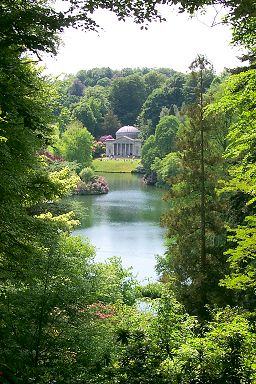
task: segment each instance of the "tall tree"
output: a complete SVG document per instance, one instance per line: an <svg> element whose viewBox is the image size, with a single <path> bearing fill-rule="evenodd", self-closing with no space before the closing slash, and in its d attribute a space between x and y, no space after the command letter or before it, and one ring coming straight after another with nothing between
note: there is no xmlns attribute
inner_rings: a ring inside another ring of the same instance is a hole
<svg viewBox="0 0 256 384"><path fill-rule="evenodd" d="M80 99L78 103L73 105L72 116L83 124L90 131L93 136L97 138L104 134L103 124L104 116L107 112L110 107L110 103L108 97L108 93L103 87L99 86L89 87L84 91L84 96Z"/></svg>
<svg viewBox="0 0 256 384"><path fill-rule="evenodd" d="M50 319L49 300L51 309L53 309L64 278L63 269L55 268L59 261L60 254L65 258L70 252L72 247L68 250L68 238L66 244L67 248L64 253L64 233L71 223L68 216L60 218L50 214L40 215L40 207L44 203L49 207L49 202L62 196L77 182L76 177L69 183L67 170L49 172L46 161L38 153L51 143L53 111L54 105L53 101L54 93L51 87L44 80L30 60L19 57L15 48L5 50L5 54L0 59L0 130L1 134L0 151L1 161L0 174L1 178L0 185L1 198L0 203L1 220L0 241L0 264L1 318L0 331L1 347L0 357L2 374L5 375L6 371L13 369L27 382L31 377L38 382L34 370L40 366L47 353L54 340L50 323L45 328L45 319ZM33 214L36 205L38 207L39 215ZM49 292L56 291L49 299ZM63 247L59 247L61 242Z"/></svg>
<svg viewBox="0 0 256 384"><path fill-rule="evenodd" d="M255 143L255 135L256 127L255 123L256 91L256 81L255 70L250 70L236 75L231 76L224 85L223 95L217 103L209 107L210 113L229 113L232 117L229 126L229 132L227 138L228 144L225 155L228 163L228 178L222 182L223 192L229 193L231 202L231 213L229 221L229 234L230 248L227 252L230 269L230 272L221 283L239 294L243 296L242 305L252 308L255 307L255 278L256 274L255 263L255 246L256 242L255 231Z"/></svg>
<svg viewBox="0 0 256 384"><path fill-rule="evenodd" d="M72 115L73 119L78 121L90 131L92 135L96 136L97 122L96 118L92 109L88 102L83 99L81 99L79 103L75 106L72 112Z"/></svg>
<svg viewBox="0 0 256 384"><path fill-rule="evenodd" d="M199 55L192 63L190 67L194 75L196 71L199 71L198 88L199 93L198 97L199 107L198 116L199 114L198 128L200 132L200 143L199 147L200 151L200 185L201 183L200 192L200 200L201 234L201 253L200 268L203 274L206 274L206 211L206 189L205 185L206 181L205 168L205 144L204 133L203 98L203 73L210 64L204 56ZM202 284L202 294L205 290L204 284ZM205 301L206 304L206 298Z"/></svg>
<svg viewBox="0 0 256 384"><path fill-rule="evenodd" d="M171 78L166 81L163 86L154 90L148 97L145 101L142 107L138 120L140 125L142 129L143 137L146 138L151 134L155 133L156 126L159 122L161 112L164 107L169 109L170 113L174 115L175 105L179 108L181 107L184 100L183 91L183 87L185 80L185 76L181 74L174 74Z"/></svg>
<svg viewBox="0 0 256 384"><path fill-rule="evenodd" d="M117 116L121 123L125 125L134 125L137 118L141 108L146 96L145 91L145 85L142 76L135 75L131 75L124 78L115 79L112 84L112 88L111 90L110 97L112 108L114 112Z"/></svg>
<svg viewBox="0 0 256 384"><path fill-rule="evenodd" d="M167 76L161 73L156 70L152 70L145 75L144 74L145 87L147 96L152 93L154 89L161 87L165 82L167 80Z"/></svg>
<svg viewBox="0 0 256 384"><path fill-rule="evenodd" d="M156 128L155 135L151 135L145 142L142 147L142 157L141 161L146 173L146 178L148 183L153 184L158 181L156 173L160 174L159 170L159 166L163 158L169 154L174 152L176 147L176 134L178 130L180 123L178 119L174 116L162 116ZM166 167L166 163L163 163L165 167Z"/></svg>
<svg viewBox="0 0 256 384"><path fill-rule="evenodd" d="M83 96L83 92L85 87L83 83L78 79L74 79L73 83L72 84L69 89L69 90L70 95L81 96L79 97Z"/></svg>
<svg viewBox="0 0 256 384"><path fill-rule="evenodd" d="M162 158L169 153L175 151L175 147L176 135L180 123L178 119L174 116L165 116L161 117L159 122L157 126L156 125L155 138L158 155L161 159Z"/></svg>
<svg viewBox="0 0 256 384"><path fill-rule="evenodd" d="M170 179L171 186L170 195L172 206L169 212L164 216L163 223L168 227L168 252L165 258L158 264L163 270L167 271L174 280L174 288L178 297L190 313L205 317L207 313L205 305L223 304L227 298L225 290L220 288L218 284L225 271L225 259L223 255L225 244L225 235L223 210L226 202L217 196L215 189L217 185L218 178L223 176L224 170L222 156L225 144L223 131L226 127L219 121L216 130L216 122L205 118L203 110L204 104L202 88L204 65L196 71L197 85L195 92L195 97L199 101L195 104L185 108L182 124L177 134L177 147L180 160L177 175ZM203 64L200 57L195 61L194 66ZM218 141L221 136L224 141Z"/></svg>
<svg viewBox="0 0 256 384"><path fill-rule="evenodd" d="M66 160L71 161L76 161L78 164L80 169L86 167L90 166L92 161L92 155L93 137L89 131L80 122L74 121L69 124L67 128L61 137L59 142L57 146L58 151Z"/></svg>
<svg viewBox="0 0 256 384"><path fill-rule="evenodd" d="M52 128L50 124L52 122L53 98L54 94L51 89L42 79L33 65L26 59L20 59L15 50L5 50L5 55L0 57L0 135L2 139L0 143L1 162L0 173L1 177L0 184L1 201L0 206L2 224L0 233L1 239L0 252L3 258L26 258L30 253L31 234L36 230L36 220L32 219L26 210L28 206L58 195L57 189L52 182L37 153L41 149L46 147L51 141Z"/></svg>
<svg viewBox="0 0 256 384"><path fill-rule="evenodd" d="M104 135L105 134L115 136L116 132L121 126L121 124L119 120L112 110L110 110L112 109L108 110L104 117L102 126Z"/></svg>

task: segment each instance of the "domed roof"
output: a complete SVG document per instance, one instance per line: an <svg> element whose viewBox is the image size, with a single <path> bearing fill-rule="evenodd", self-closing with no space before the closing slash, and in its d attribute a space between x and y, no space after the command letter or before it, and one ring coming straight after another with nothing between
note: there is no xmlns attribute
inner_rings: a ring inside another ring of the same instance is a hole
<svg viewBox="0 0 256 384"><path fill-rule="evenodd" d="M124 126L119 129L116 133L116 137L120 137L125 136L132 138L137 138L140 131L139 130L139 129L133 126L131 126L127 125L129 126Z"/></svg>

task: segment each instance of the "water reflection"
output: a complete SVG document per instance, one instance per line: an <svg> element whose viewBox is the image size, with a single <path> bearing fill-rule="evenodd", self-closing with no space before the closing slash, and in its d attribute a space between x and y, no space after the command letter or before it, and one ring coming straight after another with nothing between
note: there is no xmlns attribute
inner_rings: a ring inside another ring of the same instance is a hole
<svg viewBox="0 0 256 384"><path fill-rule="evenodd" d="M160 216L166 208L166 204L162 199L162 191L145 185L139 177L129 174L104 174L110 186L110 191L107 195L93 196L81 196L73 198L77 205L87 208L87 214L81 216L81 227L74 232L84 237L88 237L97 250L97 260L103 260L112 256L121 256L125 267L133 266L134 272L137 273L139 278L143 279L151 277L156 278L154 267L156 254L163 254L164 250L164 244L163 239L164 231L159 225Z"/></svg>

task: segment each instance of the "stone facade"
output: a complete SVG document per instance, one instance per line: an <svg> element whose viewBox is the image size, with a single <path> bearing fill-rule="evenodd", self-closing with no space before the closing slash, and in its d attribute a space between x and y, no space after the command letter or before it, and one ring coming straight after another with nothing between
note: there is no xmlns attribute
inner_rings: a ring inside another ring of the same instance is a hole
<svg viewBox="0 0 256 384"><path fill-rule="evenodd" d="M110 139L106 140L106 157L135 157L137 158L141 156L141 147L142 143L140 139L138 139L139 130L136 127L126 126L119 129L116 133L116 139Z"/></svg>

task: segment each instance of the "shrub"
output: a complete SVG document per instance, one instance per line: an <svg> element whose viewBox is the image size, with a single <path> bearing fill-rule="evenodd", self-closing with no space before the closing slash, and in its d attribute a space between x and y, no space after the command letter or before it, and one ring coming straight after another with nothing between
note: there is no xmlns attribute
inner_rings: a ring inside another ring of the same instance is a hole
<svg viewBox="0 0 256 384"><path fill-rule="evenodd" d="M105 179L101 176L97 177L95 177L92 181L86 182L82 181L82 180L78 182L77 186L74 192L76 194L82 195L99 194L104 194L109 192L109 188Z"/></svg>
<svg viewBox="0 0 256 384"><path fill-rule="evenodd" d="M151 282L144 286L141 286L140 288L140 292L142 296L142 297L154 299L159 298L161 297L163 288L163 284L158 282Z"/></svg>
<svg viewBox="0 0 256 384"><path fill-rule="evenodd" d="M89 167L84 167L86 168L83 168L79 174L80 177L83 182L87 183L94 180L95 179L95 175L93 169Z"/></svg>
<svg viewBox="0 0 256 384"><path fill-rule="evenodd" d="M106 153L106 144L103 142L99 141L95 141L92 148L93 158L97 158L100 157Z"/></svg>

